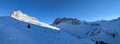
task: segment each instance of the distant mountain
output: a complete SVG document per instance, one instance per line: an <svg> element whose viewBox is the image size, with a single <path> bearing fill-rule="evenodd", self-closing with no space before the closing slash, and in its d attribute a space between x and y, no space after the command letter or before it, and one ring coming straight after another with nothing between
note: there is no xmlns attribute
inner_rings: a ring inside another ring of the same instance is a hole
<svg viewBox="0 0 120 44"><path fill-rule="evenodd" d="M69 18L63 17L65 18L56 18L54 22L53 21L53 25L57 25L63 22L69 23L74 25L78 25L82 22L75 18Z"/></svg>
<svg viewBox="0 0 120 44"><path fill-rule="evenodd" d="M58 28L45 23L41 22L37 19L34 17L29 16L25 14L20 11L15 11L9 16L3 16L5 17L1 16L0 19L0 44L94 44L95 42L90 39L84 38L86 39L79 39L76 37L66 32L61 30L61 29Z"/></svg>
<svg viewBox="0 0 120 44"><path fill-rule="evenodd" d="M120 42L120 18L111 20L109 21L104 21L106 20L91 22L81 21L75 18L67 18L63 17L65 18L56 18L56 19L53 23L52 25L57 27L64 31L67 31L65 32L72 34L70 35L77 36L75 37L82 39L86 39L84 38L90 39L94 41L95 41L96 44L119 44Z"/></svg>

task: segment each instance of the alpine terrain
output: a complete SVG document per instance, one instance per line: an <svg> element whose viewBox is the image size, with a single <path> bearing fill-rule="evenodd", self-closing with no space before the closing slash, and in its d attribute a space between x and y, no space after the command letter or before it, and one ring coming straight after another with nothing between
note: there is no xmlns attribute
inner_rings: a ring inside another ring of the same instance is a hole
<svg viewBox="0 0 120 44"><path fill-rule="evenodd" d="M20 11L15 11L9 16L0 16L0 44L95 44L95 41L99 40L103 41L107 43L120 43L119 40L120 42L119 35L120 34L119 31L120 27L119 22L120 22L119 18L118 20L108 21L110 22L106 21L102 22L88 23L83 22L79 21L76 19L69 19L67 21L65 17L65 20L61 21L63 19L57 19L54 23L53 22L54 26L52 26L46 23L40 22L37 18L29 16L25 14ZM57 28L58 26L60 28ZM57 27L55 27L56 25Z"/></svg>
<svg viewBox="0 0 120 44"><path fill-rule="evenodd" d="M69 18L63 17L65 18L56 18L56 19L53 23L52 25L57 27L66 32L69 33L74 36L80 39L90 39L94 41L95 43L96 44L120 44L120 18L107 21L105 20L98 21L92 22L81 21L75 18Z"/></svg>

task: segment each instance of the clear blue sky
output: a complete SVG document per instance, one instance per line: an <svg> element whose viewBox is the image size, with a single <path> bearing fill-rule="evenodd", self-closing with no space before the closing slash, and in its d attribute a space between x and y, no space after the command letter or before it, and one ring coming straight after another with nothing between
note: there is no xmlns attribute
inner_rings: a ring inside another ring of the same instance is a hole
<svg viewBox="0 0 120 44"><path fill-rule="evenodd" d="M52 23L53 22L55 18L60 17L67 17L76 18L80 20L93 21L102 20L100 19L108 20L113 19L119 17L120 17L120 0L0 0L0 16L9 16L12 11L16 10L20 10L27 14L31 16L33 16L39 19L40 21L48 23Z"/></svg>

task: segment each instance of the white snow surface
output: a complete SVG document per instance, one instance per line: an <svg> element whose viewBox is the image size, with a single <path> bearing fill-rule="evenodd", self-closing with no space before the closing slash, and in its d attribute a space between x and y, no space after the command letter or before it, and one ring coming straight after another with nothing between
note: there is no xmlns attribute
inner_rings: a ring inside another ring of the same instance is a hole
<svg viewBox="0 0 120 44"><path fill-rule="evenodd" d="M74 25L68 21L69 22L66 21L65 23L64 21L56 25L54 23L53 25L60 28L60 29L69 33L72 35L82 39L88 38L86 39L91 39L95 41L101 41L105 43L112 44L120 44L120 17L119 19L115 19L108 21L103 21L89 22L85 22L84 24L84 22L78 25Z"/></svg>
<svg viewBox="0 0 120 44"><path fill-rule="evenodd" d="M46 23L40 22L37 18L29 16L26 14L25 14L18 10L19 11L14 11L10 16L13 18L17 19L17 20L26 22L31 23L36 25L43 26L45 27L54 29L59 30L59 28L52 26Z"/></svg>
<svg viewBox="0 0 120 44"><path fill-rule="evenodd" d="M60 30L60 29L49 25L45 23L39 22L36 18L28 16L29 15L26 15L19 11L16 11L12 13L11 16L1 16L0 19L0 44L95 44L95 42L90 39L81 39L74 36L64 31ZM30 26L29 28L27 27Z"/></svg>
<svg viewBox="0 0 120 44"><path fill-rule="evenodd" d="M93 41L89 39L84 39L86 40L82 39L79 39L74 36L73 36L70 34L60 30L56 30L49 28L37 25L31 24L30 23L17 20L11 17L0 17L0 44L94 44L94 42ZM29 25L27 24L30 24L30 28L26 27Z"/></svg>

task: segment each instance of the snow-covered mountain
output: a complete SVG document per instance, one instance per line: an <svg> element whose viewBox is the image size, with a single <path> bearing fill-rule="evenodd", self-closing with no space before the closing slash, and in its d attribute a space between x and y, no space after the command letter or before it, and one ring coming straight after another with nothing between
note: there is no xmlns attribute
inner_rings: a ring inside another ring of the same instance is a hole
<svg viewBox="0 0 120 44"><path fill-rule="evenodd" d="M77 19L73 18L67 18L63 17L65 18L58 18L54 21L52 25L53 25L59 28L64 31L67 31L65 32L72 34L70 35L77 36L75 37L82 39L86 39L84 38L90 39L94 41L95 41L96 44L119 44L120 42L120 18L108 21L103 20L101 21L91 22L81 21Z"/></svg>
<svg viewBox="0 0 120 44"><path fill-rule="evenodd" d="M58 28L45 23L41 22L37 19L33 17L29 16L25 14L20 11L15 11L9 16L1 16L0 19L0 44L94 44L95 42L90 39L84 38L86 39L79 39L76 37Z"/></svg>
<svg viewBox="0 0 120 44"><path fill-rule="evenodd" d="M54 29L59 30L59 28L52 26L50 26L50 25L39 21L37 18L29 16L25 14L20 11L14 11L10 16L13 18L17 19L17 20L26 22L31 23L33 24L42 26Z"/></svg>

